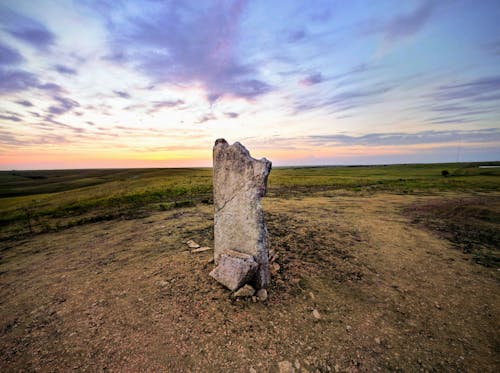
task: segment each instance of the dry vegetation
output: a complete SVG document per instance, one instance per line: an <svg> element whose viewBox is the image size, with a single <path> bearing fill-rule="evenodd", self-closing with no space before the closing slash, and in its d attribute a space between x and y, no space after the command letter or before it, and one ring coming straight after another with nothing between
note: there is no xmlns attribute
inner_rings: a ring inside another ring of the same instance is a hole
<svg viewBox="0 0 500 373"><path fill-rule="evenodd" d="M273 169L269 197L263 199L271 244L278 253L279 270L273 277L269 300L263 303L232 299L227 291L208 277L210 253L191 254L183 242L190 238L207 247L213 245L212 207L210 203L210 170L122 170L88 171L81 173L68 171L60 172L61 182L55 182L52 174L29 174L47 179L27 179L25 186L14 188L18 176L4 175L1 191L2 231L0 267L0 371L115 371L222 372L277 371L277 363L286 359L310 371L465 371L492 372L500 370L498 241L500 205L500 174L494 169L481 170L471 165L447 166L397 166L398 167ZM27 206L31 208L31 234L25 213ZM25 187L44 194L22 194ZM311 313L317 308L322 318L317 322ZM450 170L450 177L440 176L444 167ZM91 184L87 172L96 172Z"/></svg>

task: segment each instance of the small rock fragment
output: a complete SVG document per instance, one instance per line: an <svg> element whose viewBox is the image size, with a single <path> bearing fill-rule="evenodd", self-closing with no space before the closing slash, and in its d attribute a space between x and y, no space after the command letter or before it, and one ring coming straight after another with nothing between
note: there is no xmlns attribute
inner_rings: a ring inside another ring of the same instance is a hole
<svg viewBox="0 0 500 373"><path fill-rule="evenodd" d="M199 248L192 250L191 253L198 253L208 251L213 249L209 247L199 247Z"/></svg>
<svg viewBox="0 0 500 373"><path fill-rule="evenodd" d="M200 245L196 243L196 242L192 240L189 240L185 243L187 244L189 248L194 249L200 248Z"/></svg>
<svg viewBox="0 0 500 373"><path fill-rule="evenodd" d="M346 328L346 329L348 332L353 328L349 325L347 325Z"/></svg>
<svg viewBox="0 0 500 373"><path fill-rule="evenodd" d="M315 296L313 292L309 292L309 295L312 301L315 301Z"/></svg>
<svg viewBox="0 0 500 373"><path fill-rule="evenodd" d="M375 337L375 341L377 344L381 344L381 339L377 337L376 339Z"/></svg>
<svg viewBox="0 0 500 373"><path fill-rule="evenodd" d="M279 373L294 373L295 371L291 362L287 361L282 361L278 363Z"/></svg>
<svg viewBox="0 0 500 373"><path fill-rule="evenodd" d="M249 373L257 373L257 372L252 366L249 370Z"/></svg>
<svg viewBox="0 0 500 373"><path fill-rule="evenodd" d="M245 285L236 291L233 295L235 297L250 297L254 295L255 294L255 290L252 286L247 284L248 285Z"/></svg>
<svg viewBox="0 0 500 373"><path fill-rule="evenodd" d="M266 289L259 289L256 295L259 301L266 301L268 297L268 294Z"/></svg>
<svg viewBox="0 0 500 373"><path fill-rule="evenodd" d="M321 318L321 316L318 310L316 309L315 308L312 312L313 316L316 320L320 320Z"/></svg>
<svg viewBox="0 0 500 373"><path fill-rule="evenodd" d="M258 265L253 256L232 250L227 250L220 255L218 265L209 275L232 291L235 291L252 279L257 271Z"/></svg>

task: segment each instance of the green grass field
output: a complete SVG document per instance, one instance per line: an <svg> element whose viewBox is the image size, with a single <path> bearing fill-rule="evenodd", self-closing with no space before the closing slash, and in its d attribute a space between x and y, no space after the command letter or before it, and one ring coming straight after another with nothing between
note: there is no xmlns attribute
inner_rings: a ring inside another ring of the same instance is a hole
<svg viewBox="0 0 500 373"><path fill-rule="evenodd" d="M212 170L208 168L173 169L106 169L84 170L20 171L0 171L0 238L5 238L26 234L60 229L80 224L123 217L141 216L149 211L169 209L199 203L210 203L212 190ZM498 191L500 187L500 168L479 168L477 163L462 163L456 164L404 165L340 167L302 167L274 168L269 179L269 196L299 195L321 190L344 190L350 193L373 193L381 191L402 194L429 194L449 191L478 192ZM441 175L442 170L448 170L450 174L447 178ZM500 165L500 162L493 162L488 165Z"/></svg>

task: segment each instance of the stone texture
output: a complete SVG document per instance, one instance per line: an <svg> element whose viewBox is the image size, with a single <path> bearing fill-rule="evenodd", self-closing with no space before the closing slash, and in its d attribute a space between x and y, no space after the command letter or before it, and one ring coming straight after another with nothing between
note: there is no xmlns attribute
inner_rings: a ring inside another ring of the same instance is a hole
<svg viewBox="0 0 500 373"><path fill-rule="evenodd" d="M268 294L266 289L259 289L256 295L259 301L266 301L268 297Z"/></svg>
<svg viewBox="0 0 500 373"><path fill-rule="evenodd" d="M227 250L220 255L218 265L209 275L232 291L234 291L251 281L254 277L259 266L252 255L247 254L232 250Z"/></svg>
<svg viewBox="0 0 500 373"><path fill-rule="evenodd" d="M258 264L258 270L251 283L256 289L267 288L270 281L267 231L260 199L265 195L267 186L267 179L271 169L271 162L266 159L257 160L251 157L247 149L237 142L230 146L224 139L218 139L215 143L213 151L213 165L214 207L215 211L214 224L214 261L219 264L222 253L228 250L235 250L253 256Z"/></svg>

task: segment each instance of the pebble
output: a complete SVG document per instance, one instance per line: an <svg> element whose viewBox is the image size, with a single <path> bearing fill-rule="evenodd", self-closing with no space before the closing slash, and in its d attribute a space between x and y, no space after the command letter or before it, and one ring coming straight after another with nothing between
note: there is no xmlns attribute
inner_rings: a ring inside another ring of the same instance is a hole
<svg viewBox="0 0 500 373"><path fill-rule="evenodd" d="M312 312L313 317L317 320L320 320L321 318L321 316L318 310L316 309L315 308Z"/></svg>
<svg viewBox="0 0 500 373"><path fill-rule="evenodd" d="M200 248L200 245L196 243L196 242L192 240L189 240L185 243L187 244L189 248L194 249Z"/></svg>
<svg viewBox="0 0 500 373"><path fill-rule="evenodd" d="M379 344L381 343L381 339L377 337L376 339L375 337L375 341L378 345Z"/></svg>
<svg viewBox="0 0 500 373"><path fill-rule="evenodd" d="M295 371L291 362L287 361L282 361L278 363L279 373L294 373L294 371Z"/></svg>
<svg viewBox="0 0 500 373"><path fill-rule="evenodd" d="M347 331L349 331L353 328L349 325L347 325L346 328Z"/></svg>
<svg viewBox="0 0 500 373"><path fill-rule="evenodd" d="M259 289L256 295L259 301L266 301L268 297L268 294L266 289Z"/></svg>

